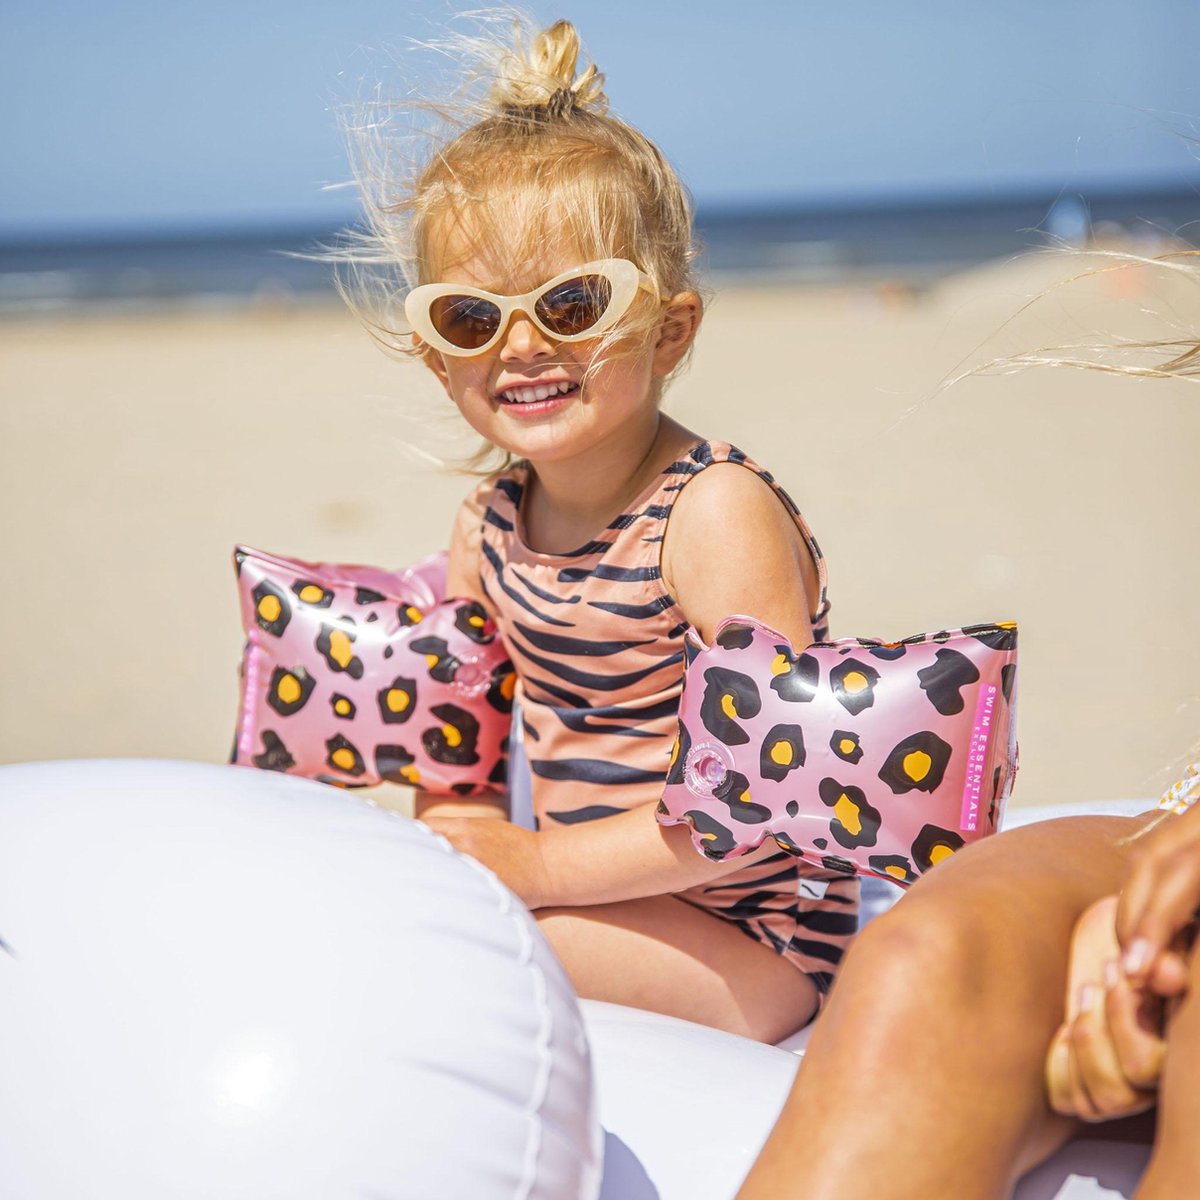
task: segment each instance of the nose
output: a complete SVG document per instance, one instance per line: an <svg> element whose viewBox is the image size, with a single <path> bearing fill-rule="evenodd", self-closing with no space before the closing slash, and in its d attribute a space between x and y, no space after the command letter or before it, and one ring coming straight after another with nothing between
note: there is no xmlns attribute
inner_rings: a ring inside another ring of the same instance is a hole
<svg viewBox="0 0 1200 1200"><path fill-rule="evenodd" d="M544 358L554 353L555 345L524 312L517 310L512 316L501 343L500 358L506 362L529 362Z"/></svg>

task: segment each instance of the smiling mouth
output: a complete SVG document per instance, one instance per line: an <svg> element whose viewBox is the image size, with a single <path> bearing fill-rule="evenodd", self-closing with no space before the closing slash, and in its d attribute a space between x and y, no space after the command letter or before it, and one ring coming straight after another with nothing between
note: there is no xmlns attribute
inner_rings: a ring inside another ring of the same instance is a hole
<svg viewBox="0 0 1200 1200"><path fill-rule="evenodd" d="M520 405L541 402L572 394L579 390L578 384L570 381L561 381L553 383L521 386L505 389L497 394L497 400L504 404Z"/></svg>

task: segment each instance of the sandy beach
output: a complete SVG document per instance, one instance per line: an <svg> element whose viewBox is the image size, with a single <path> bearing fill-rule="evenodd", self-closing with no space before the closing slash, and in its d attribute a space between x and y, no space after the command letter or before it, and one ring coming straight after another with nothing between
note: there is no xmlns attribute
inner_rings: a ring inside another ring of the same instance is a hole
<svg viewBox="0 0 1200 1200"><path fill-rule="evenodd" d="M1183 382L1141 381L1055 368L967 379L939 392L938 382L965 363L1075 339L1099 322L1138 336L1136 309L1160 287L1146 272L1128 272L1054 295L1009 323L1023 302L1066 272L1063 262L1035 258L954 275L919 293L899 283L722 288L712 300L691 368L672 388L667 409L695 430L734 441L773 470L804 508L828 558L834 635L900 635L978 621L1015 618L1022 628L1017 805L1156 795L1200 744L1200 641L1192 631L1200 580L1199 390ZM0 323L0 490L5 514L0 614L6 634L0 705L0 761L120 755L224 761L233 732L241 638L229 552L236 542L308 558L398 565L442 546L466 479L436 469L426 457L467 451L435 381L418 366L386 359L342 308L274 305L256 310L22 318ZM1165 283L1166 299L1195 307L1195 283Z"/></svg>

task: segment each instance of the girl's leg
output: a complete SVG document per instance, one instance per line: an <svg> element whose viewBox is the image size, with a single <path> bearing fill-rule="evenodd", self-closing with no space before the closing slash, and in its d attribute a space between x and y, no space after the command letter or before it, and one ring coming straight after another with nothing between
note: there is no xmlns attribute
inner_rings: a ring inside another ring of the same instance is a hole
<svg viewBox="0 0 1200 1200"><path fill-rule="evenodd" d="M1077 1126L1049 1111L1044 1098L1043 1063L1050 1039L1063 1014L1068 947L1075 919L1091 901L1120 887L1125 853L1119 843L1138 826L1120 818L1069 818L1013 831L965 849L915 886L895 909L869 926L852 946L814 1033L791 1095L763 1152L739 1194L740 1200L820 1200L878 1194L897 1200L953 1195L958 1200L996 1200L1007 1195L1015 1178L1061 1145Z"/></svg>
<svg viewBox="0 0 1200 1200"><path fill-rule="evenodd" d="M673 897L656 897L588 907L540 909L534 914L581 996L656 1011L767 1042L774 1042L800 1028L817 1008L818 996L813 982L769 947L745 935L738 927Z"/></svg>
<svg viewBox="0 0 1200 1200"><path fill-rule="evenodd" d="M1200 955L1193 953L1190 963L1190 989L1169 1022L1167 1056L1160 1089L1156 1136L1151 1159L1136 1196L1138 1200L1172 1200L1197 1194L1200 1188L1200 1087L1197 1083L1197 1067L1200 1062Z"/></svg>

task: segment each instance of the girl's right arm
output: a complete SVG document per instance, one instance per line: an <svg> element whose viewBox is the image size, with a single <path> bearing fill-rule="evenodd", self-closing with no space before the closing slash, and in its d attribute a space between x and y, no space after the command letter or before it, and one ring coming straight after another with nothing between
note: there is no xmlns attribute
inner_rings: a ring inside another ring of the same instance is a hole
<svg viewBox="0 0 1200 1200"><path fill-rule="evenodd" d="M482 594L479 571L482 513L481 487L472 492L460 505L452 530L447 571L447 596L474 599L487 608L486 598ZM442 816L508 818L506 797L460 799L418 790L414 797L414 815L417 819Z"/></svg>

